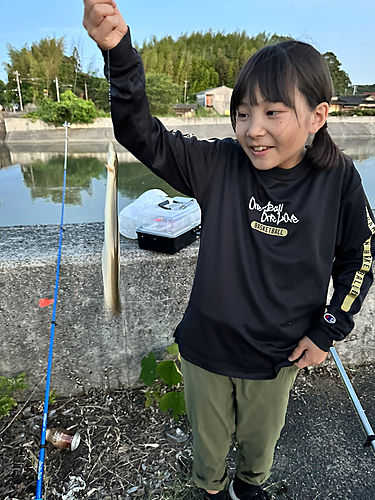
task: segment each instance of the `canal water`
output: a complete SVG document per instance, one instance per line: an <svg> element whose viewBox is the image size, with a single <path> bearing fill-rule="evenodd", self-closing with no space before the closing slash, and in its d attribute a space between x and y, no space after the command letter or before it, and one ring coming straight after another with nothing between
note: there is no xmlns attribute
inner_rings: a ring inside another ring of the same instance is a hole
<svg viewBox="0 0 375 500"><path fill-rule="evenodd" d="M38 224L59 224L61 215L62 188L64 159L63 148L54 146L34 147L19 146L10 148L0 147L0 226L8 226ZM104 220L104 207L106 176L105 164L107 144L82 145L71 147L68 162L64 219L64 223L87 222L98 222ZM129 155L119 152L119 211L148 189L156 188L161 189L171 197L179 194L140 163L121 161ZM357 140L342 141L339 145L353 159L361 175L364 187L372 207L375 208L375 140Z"/></svg>

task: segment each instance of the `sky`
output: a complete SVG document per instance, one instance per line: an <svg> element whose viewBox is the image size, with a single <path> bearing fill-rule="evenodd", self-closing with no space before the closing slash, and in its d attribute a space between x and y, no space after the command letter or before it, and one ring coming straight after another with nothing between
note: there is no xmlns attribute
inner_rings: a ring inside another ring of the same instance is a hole
<svg viewBox="0 0 375 500"><path fill-rule="evenodd" d="M360 0L356 2L345 0L192 0L188 2L160 0L156 1L146 0L129 1L117 0L117 4L131 30L133 40L140 44L154 35L158 38L169 35L176 38L183 33L208 30L229 32L245 30L250 37L261 32L289 36L312 44L321 52L331 51L335 53L342 65L342 69L348 73L353 84L375 84L375 59L374 55L375 39L374 21L375 15L375 0ZM45 37L66 37L66 54L71 55L73 45L77 45L83 60L83 69L87 69L90 63L102 75L102 56L94 41L90 39L82 26L83 0L43 1L18 0L17 7L11 2L2 2L0 37L0 79L6 82L7 76L2 63L8 61L6 44L10 43L15 48L19 49Z"/></svg>

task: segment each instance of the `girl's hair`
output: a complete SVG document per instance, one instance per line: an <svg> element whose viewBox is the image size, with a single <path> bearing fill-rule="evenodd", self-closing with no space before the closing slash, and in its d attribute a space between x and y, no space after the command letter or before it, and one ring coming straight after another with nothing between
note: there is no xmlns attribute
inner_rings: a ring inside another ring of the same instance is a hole
<svg viewBox="0 0 375 500"><path fill-rule="evenodd" d="M301 92L311 110L315 109L318 104L322 102L330 103L333 91L333 85L328 66L323 56L311 45L294 40L290 40L273 45L266 46L255 53L247 62L238 76L231 98L230 112L233 129L236 130L237 109L244 100L250 100L250 105L256 105L256 89L258 88L264 99L271 102L282 102L296 112L294 99L296 87ZM325 124L315 135L314 139L305 156L318 168L338 166L344 156L332 139Z"/></svg>

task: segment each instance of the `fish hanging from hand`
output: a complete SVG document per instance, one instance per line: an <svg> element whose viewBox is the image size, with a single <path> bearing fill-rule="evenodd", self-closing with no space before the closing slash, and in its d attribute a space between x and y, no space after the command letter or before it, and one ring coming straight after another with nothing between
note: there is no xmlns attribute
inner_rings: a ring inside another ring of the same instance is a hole
<svg viewBox="0 0 375 500"><path fill-rule="evenodd" d="M102 268L104 291L104 300L106 308L114 314L119 314L121 310L119 291L120 255L119 230L118 217L118 159L114 145L111 141L108 148L107 169L107 179L105 205L105 233L102 257Z"/></svg>

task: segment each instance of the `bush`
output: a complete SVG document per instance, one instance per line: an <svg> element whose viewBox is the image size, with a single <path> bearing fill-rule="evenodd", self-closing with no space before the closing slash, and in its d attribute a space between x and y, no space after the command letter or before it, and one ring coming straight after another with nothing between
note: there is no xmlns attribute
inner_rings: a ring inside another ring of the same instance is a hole
<svg viewBox="0 0 375 500"><path fill-rule="evenodd" d="M208 108L198 105L198 106L195 112L195 116L198 117L217 117L221 115L213 108Z"/></svg>
<svg viewBox="0 0 375 500"><path fill-rule="evenodd" d="M353 109L355 110L341 111L334 111L329 113L329 116L354 116L352 115L361 116L375 116L375 109L356 109L358 110Z"/></svg>
<svg viewBox="0 0 375 500"><path fill-rule="evenodd" d="M149 356L142 359L142 367L141 378L148 388L145 392L145 404L146 408L154 404L158 404L159 409L165 412L172 410L174 419L178 420L180 416L186 413L184 393L182 386L182 375L179 366L179 356L178 347L175 343L167 348L167 353L161 361L157 362L154 353L150 352Z"/></svg>
<svg viewBox="0 0 375 500"><path fill-rule="evenodd" d="M56 102L46 98L42 102L40 108L35 112L30 112L24 116L33 119L40 119L46 122L61 126L66 121L70 123L92 123L96 117L109 116L101 111L97 110L94 104L91 100L84 100L77 97L72 91L68 90L61 95L61 102Z"/></svg>
<svg viewBox="0 0 375 500"><path fill-rule="evenodd" d="M24 381L25 379L25 372L13 378L11 378L0 376L0 418L9 415L10 411L17 403L13 396L15 392L28 388Z"/></svg>

